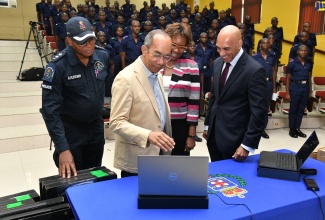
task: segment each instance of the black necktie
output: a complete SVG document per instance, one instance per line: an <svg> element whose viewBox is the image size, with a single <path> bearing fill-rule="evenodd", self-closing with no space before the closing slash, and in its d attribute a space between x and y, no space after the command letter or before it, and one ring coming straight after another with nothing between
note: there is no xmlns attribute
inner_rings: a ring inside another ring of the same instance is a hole
<svg viewBox="0 0 325 220"><path fill-rule="evenodd" d="M229 70L230 63L226 63L226 66L223 71L220 78L219 85L219 92L220 94L223 89L227 78L227 77Z"/></svg>

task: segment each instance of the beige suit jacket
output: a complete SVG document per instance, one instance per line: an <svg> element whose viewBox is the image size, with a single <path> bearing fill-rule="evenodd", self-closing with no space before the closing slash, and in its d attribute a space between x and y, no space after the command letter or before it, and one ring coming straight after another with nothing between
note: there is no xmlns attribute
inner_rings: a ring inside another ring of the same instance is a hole
<svg viewBox="0 0 325 220"><path fill-rule="evenodd" d="M161 131L161 124L158 107L151 85L141 63L140 56L136 61L121 71L115 78L112 88L112 96L110 122L110 128L116 135L114 162L114 167L129 172L134 173L138 173L137 156L140 155L159 155L160 149L159 147L148 142L148 136L151 131ZM171 137L172 134L171 129L170 110L166 97L164 96L166 111L166 120L165 133ZM163 93L162 75L158 74L158 79L160 87Z"/></svg>

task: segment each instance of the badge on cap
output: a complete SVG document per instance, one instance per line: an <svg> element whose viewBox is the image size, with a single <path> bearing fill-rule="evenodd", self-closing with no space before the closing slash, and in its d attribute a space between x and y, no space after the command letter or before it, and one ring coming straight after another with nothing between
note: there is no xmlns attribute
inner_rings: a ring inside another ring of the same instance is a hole
<svg viewBox="0 0 325 220"><path fill-rule="evenodd" d="M96 61L94 65L95 73L97 78L99 75L99 73L102 69L103 71L104 65L101 61L100 61Z"/></svg>
<svg viewBox="0 0 325 220"><path fill-rule="evenodd" d="M52 67L47 67L44 73L43 78L42 80L50 82L52 82L53 78L55 72Z"/></svg>
<svg viewBox="0 0 325 220"><path fill-rule="evenodd" d="M86 29L86 27L84 23L82 22L84 21L79 21L79 26L80 30L81 30L85 31Z"/></svg>

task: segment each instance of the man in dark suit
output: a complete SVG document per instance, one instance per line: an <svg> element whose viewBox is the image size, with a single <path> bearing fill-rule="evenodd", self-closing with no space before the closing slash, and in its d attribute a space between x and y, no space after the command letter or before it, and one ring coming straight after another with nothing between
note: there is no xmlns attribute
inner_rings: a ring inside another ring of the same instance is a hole
<svg viewBox="0 0 325 220"><path fill-rule="evenodd" d="M216 44L220 57L213 62L214 80L206 116L205 121L205 130L202 136L206 139L211 161L215 161L232 158L238 161L245 160L250 152L254 152L258 147L262 132L264 129L265 123L264 119L268 109L267 104L267 86L265 69L256 61L241 49L242 45L241 34L237 27L230 25L223 28L219 33Z"/></svg>

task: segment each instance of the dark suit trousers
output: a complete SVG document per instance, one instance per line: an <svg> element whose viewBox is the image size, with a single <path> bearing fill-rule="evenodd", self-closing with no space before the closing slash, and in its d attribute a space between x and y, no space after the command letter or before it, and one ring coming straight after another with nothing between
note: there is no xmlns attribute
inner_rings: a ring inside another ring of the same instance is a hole
<svg viewBox="0 0 325 220"><path fill-rule="evenodd" d="M227 159L231 159L233 155L236 152L229 154L231 153L224 153L219 151L218 146L216 146L215 135L214 137L215 131L215 122L213 122L212 126L208 128L211 129L212 129L209 137L207 141L207 144L210 157L211 162L223 160Z"/></svg>
<svg viewBox="0 0 325 220"><path fill-rule="evenodd" d="M173 119L171 120L172 130L172 136L175 142L175 144L174 148L171 153L171 155L183 155L188 156L191 154L188 152L183 150L185 150L186 141L188 137L188 131L189 127L187 123L186 119Z"/></svg>

